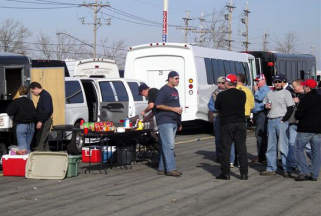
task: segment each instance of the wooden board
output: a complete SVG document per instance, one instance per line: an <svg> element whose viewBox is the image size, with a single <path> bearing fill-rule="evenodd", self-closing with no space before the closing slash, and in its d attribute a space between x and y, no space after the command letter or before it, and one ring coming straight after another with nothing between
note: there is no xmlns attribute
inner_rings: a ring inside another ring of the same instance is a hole
<svg viewBox="0 0 321 216"><path fill-rule="evenodd" d="M31 68L30 70L31 82L37 82L41 84L42 88L50 93L53 101L53 126L56 125L65 124L65 93L64 68ZM36 107L39 97L34 97L36 96L31 95L31 97Z"/></svg>

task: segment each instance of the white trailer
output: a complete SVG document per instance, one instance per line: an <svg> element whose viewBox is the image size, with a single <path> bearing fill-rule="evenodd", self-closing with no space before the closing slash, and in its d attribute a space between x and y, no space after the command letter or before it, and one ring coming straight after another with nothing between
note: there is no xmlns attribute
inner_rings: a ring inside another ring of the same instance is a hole
<svg viewBox="0 0 321 216"><path fill-rule="evenodd" d="M231 74L243 73L247 78L247 86L252 89L253 83L253 78L256 74L255 60L253 56L245 53L240 53L228 51L212 49L194 46L188 44L174 43L154 43L130 47L128 52L125 67L125 78L138 79L142 80L151 87L160 88L166 84L166 80L169 72L173 70L177 71L180 75L180 82L178 88L180 99L180 103L183 108L182 121L204 120L208 121L208 109L207 104L212 92L217 88L216 81L219 76L224 76Z"/></svg>

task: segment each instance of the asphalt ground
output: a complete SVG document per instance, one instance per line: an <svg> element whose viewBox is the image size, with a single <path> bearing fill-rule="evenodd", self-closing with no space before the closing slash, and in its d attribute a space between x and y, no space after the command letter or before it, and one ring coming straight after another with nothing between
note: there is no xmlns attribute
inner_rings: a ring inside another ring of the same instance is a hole
<svg viewBox="0 0 321 216"><path fill-rule="evenodd" d="M157 175L157 170L144 163L133 164L131 169L118 168L108 169L108 175L100 174L97 169L88 174L83 173L88 164L80 164L79 176L62 180L42 180L26 179L22 177L9 177L0 175L0 215L28 215L117 215L121 216L132 215L210 215L255 215L266 216L270 215L311 216L321 216L321 179L315 182L309 181L295 182L293 178L284 178L280 170L276 176L260 176L259 172L265 169L264 165L257 163L249 163L249 180L245 181L239 180L239 168L232 168L231 180L227 181L214 179L220 172L220 166L213 161L215 153L214 139L210 134L189 130L177 135L175 150L178 169L184 173L180 178ZM249 160L254 157L256 150L254 132L248 132L247 144Z"/></svg>

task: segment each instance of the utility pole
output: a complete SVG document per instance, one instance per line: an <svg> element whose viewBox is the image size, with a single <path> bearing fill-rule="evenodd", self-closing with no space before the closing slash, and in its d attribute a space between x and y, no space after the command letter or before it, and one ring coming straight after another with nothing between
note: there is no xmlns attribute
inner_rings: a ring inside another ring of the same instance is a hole
<svg viewBox="0 0 321 216"><path fill-rule="evenodd" d="M268 43L267 38L269 35L266 31L266 29L264 33L263 47L263 51L268 51L267 46Z"/></svg>
<svg viewBox="0 0 321 216"><path fill-rule="evenodd" d="M188 22L191 20L193 20L189 18L189 11L186 11L186 16L187 17L183 18L185 25L184 27L176 27L177 29L184 30L184 33L185 37L184 42L187 43L187 40L188 32L192 30L196 30L196 28L194 27L188 27Z"/></svg>
<svg viewBox="0 0 321 216"><path fill-rule="evenodd" d="M246 52L248 51L248 47L250 43L249 44L248 37L248 18L250 11L248 9L248 2L246 2L246 9L242 12L244 12L245 18L243 18L241 19L242 23L246 25L246 29L245 36L246 39L244 43L243 41L243 43L245 47Z"/></svg>
<svg viewBox="0 0 321 216"><path fill-rule="evenodd" d="M311 54L314 55L315 53L315 47L313 43L311 46Z"/></svg>
<svg viewBox="0 0 321 216"><path fill-rule="evenodd" d="M94 15L95 13L94 19L94 23L86 23L84 22L84 18L81 18L81 21L83 25L85 24L89 25L93 25L94 27L93 31L94 33L93 52L94 50L93 58L96 58L96 44L97 32L98 28L102 25L110 25L111 21L111 19L106 19L107 23L101 23L101 22L100 18L97 18L97 15L100 10L105 7L110 7L110 5L109 3L105 4L99 4L98 5L97 0L95 0L95 3L83 3L81 6L87 7L93 10L94 10Z"/></svg>
<svg viewBox="0 0 321 216"><path fill-rule="evenodd" d="M203 29L203 22L206 20L202 17L204 16L203 10L201 13L201 17L199 18L200 22L200 30L192 30L193 33L199 33L199 38L198 40L196 39L195 38L195 42L199 42L202 47L202 43L207 41L207 39L205 38L203 38L206 33L210 33L210 30L208 29Z"/></svg>
<svg viewBox="0 0 321 216"><path fill-rule="evenodd" d="M231 0L230 1L229 5L224 6L227 8L227 9L229 13L228 16L226 13L225 18L226 19L228 20L228 40L226 40L228 43L228 50L231 51L231 42L233 42L232 37L232 15L233 9L237 8L234 6L233 5L233 1Z"/></svg>
<svg viewBox="0 0 321 216"><path fill-rule="evenodd" d="M165 43L167 42L168 38L168 0L164 0L163 15L163 27L162 42Z"/></svg>

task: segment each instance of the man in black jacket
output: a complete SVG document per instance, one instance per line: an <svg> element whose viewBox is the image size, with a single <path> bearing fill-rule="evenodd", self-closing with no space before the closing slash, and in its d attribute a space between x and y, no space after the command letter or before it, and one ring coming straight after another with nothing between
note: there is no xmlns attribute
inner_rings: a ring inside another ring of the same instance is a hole
<svg viewBox="0 0 321 216"><path fill-rule="evenodd" d="M316 88L317 84L314 80L309 79L304 82L300 83L304 86L304 90L306 94L301 100L295 113L295 118L299 120L297 130L297 135L296 139L295 150L298 168L301 174L295 178L296 181L300 181L309 180L316 181L319 175L320 167L320 156L321 134L321 129L320 125L321 119L321 90ZM310 141L312 153L311 164L311 168L307 164L307 160L304 151L306 146Z"/></svg>
<svg viewBox="0 0 321 216"><path fill-rule="evenodd" d="M215 178L217 179L230 180L230 158L231 146L234 141L236 150L239 154L240 170L242 180L248 180L248 164L246 144L246 123L245 112L246 94L242 91L236 89L237 83L237 77L231 74L226 76L225 80L225 84L226 90L217 95L217 98L215 104L215 109L219 111L220 115L220 121L221 147L222 155L220 159L221 163L221 174Z"/></svg>
<svg viewBox="0 0 321 216"><path fill-rule="evenodd" d="M51 96L46 90L42 89L42 86L37 82L32 82L29 87L29 88L31 92L34 96L40 96L36 109L36 144L35 146L37 151L49 151L48 138L48 137L52 123L52 119L51 117L53 113L53 105Z"/></svg>

